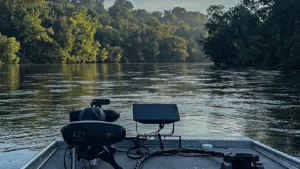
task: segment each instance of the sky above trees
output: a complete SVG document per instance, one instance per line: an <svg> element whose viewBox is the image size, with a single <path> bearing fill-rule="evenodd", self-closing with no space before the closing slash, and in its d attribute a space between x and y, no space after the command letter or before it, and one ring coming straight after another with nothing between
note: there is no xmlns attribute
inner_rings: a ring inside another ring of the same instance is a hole
<svg viewBox="0 0 300 169"><path fill-rule="evenodd" d="M239 0L149 0L132 0L129 2L132 2L135 8L140 8L145 9L148 11L160 11L169 10L175 7L179 6L184 8L190 11L199 11L203 13L206 13L206 9L211 5L217 4L219 5L223 5L227 8L232 7L237 4ZM105 0L105 7L107 8L113 5L113 4L115 0Z"/></svg>

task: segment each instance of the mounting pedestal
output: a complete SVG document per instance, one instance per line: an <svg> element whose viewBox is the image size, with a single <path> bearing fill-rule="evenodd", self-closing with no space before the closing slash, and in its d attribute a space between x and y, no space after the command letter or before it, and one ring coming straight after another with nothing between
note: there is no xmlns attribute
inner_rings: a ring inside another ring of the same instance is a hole
<svg viewBox="0 0 300 169"><path fill-rule="evenodd" d="M180 118L178 109L176 104L134 104L133 107L133 118L136 123L136 127L137 139L138 139L142 137L158 137L160 142L161 149L164 150L161 137L178 137L179 139L179 147L181 150L181 136L173 136L175 129L175 122L181 121L180 120ZM158 124L159 126L159 130L153 134L154 133L146 134L142 134L138 132L138 123L147 124ZM172 124L172 131L168 134L160 134L160 132L164 127L167 124Z"/></svg>

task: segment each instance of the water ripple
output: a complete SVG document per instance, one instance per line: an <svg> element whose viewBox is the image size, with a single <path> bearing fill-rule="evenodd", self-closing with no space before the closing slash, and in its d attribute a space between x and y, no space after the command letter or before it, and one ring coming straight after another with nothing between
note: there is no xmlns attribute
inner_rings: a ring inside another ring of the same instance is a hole
<svg viewBox="0 0 300 169"><path fill-rule="evenodd" d="M247 136L275 147L290 154L300 151L299 131L300 125L300 87L300 79L295 75L285 75L279 71L270 71L247 68L239 69L212 68L208 65L194 64L122 64L117 66L97 65L80 66L68 65L66 69L62 69L62 65L27 66L26 69L14 70L0 67L0 74L4 76L0 80L0 153L8 153L24 150L40 150L61 135L60 128L68 122L69 110L88 107L93 98L111 98L111 104L104 107L111 109L115 109L122 112L118 123L125 126L129 135L134 135L135 124L132 118L132 103L168 103L177 104L180 112L181 120L177 125L175 132L179 134L195 135L200 134L224 134L228 133ZM282 144L286 140L294 143L286 145ZM14 73L14 77L7 77L9 73ZM148 131L147 126L143 130ZM42 74L39 69L43 70Z"/></svg>

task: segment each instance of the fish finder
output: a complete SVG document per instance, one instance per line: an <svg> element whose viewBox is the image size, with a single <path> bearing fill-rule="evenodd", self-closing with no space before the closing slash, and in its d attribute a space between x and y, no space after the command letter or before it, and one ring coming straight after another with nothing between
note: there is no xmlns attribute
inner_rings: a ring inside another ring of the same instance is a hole
<svg viewBox="0 0 300 169"><path fill-rule="evenodd" d="M134 104L133 107L133 117L134 121L145 124L168 124L180 121L179 111L177 105L175 104Z"/></svg>

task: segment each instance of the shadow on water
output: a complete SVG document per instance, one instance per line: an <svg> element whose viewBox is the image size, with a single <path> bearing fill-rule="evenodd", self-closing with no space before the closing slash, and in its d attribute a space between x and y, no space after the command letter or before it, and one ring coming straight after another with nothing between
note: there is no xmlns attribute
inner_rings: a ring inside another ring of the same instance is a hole
<svg viewBox="0 0 300 169"><path fill-rule="evenodd" d="M219 69L213 68L209 65L193 64L84 64L77 65L0 65L0 152L9 152L24 149L39 150L56 138L60 136L60 128L68 122L68 114L71 109L76 109L88 106L91 100L96 97L110 98L113 102L108 107L122 112L119 122L125 126L129 135L134 134L134 123L132 119L132 103L177 103L181 113L181 119L176 128L177 135L184 133L190 135L207 134L212 133L217 134L228 133L245 135L293 155L298 155L300 148L299 135L300 137L299 122L300 78L296 75L285 75L280 72L254 69Z"/></svg>

